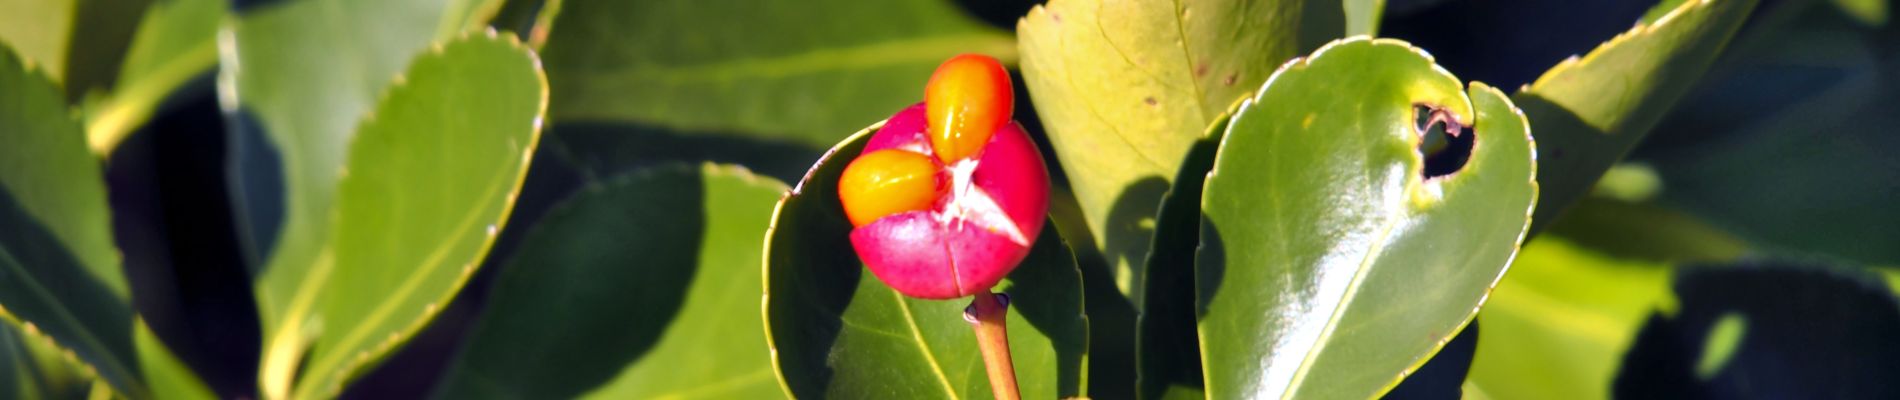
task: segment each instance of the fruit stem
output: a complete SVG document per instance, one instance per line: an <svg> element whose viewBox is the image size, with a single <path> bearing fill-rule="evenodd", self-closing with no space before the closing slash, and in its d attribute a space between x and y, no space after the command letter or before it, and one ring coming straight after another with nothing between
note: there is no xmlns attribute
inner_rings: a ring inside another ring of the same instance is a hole
<svg viewBox="0 0 1900 400"><path fill-rule="evenodd" d="M975 296L971 304L965 311L966 319L972 324L985 364L994 397L999 400L1019 400L1020 397L1006 333L1007 295L985 292Z"/></svg>

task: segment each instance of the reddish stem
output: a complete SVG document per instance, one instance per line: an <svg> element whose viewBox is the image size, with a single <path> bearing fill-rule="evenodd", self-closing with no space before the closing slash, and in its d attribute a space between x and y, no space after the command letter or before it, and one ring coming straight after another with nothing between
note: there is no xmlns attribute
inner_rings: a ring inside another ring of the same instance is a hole
<svg viewBox="0 0 1900 400"><path fill-rule="evenodd" d="M999 400L1019 400L1020 396L1007 339L1006 326L1007 305L998 298L1008 299L1004 295L985 292L976 295L966 312L966 318L972 323L985 364L994 397Z"/></svg>

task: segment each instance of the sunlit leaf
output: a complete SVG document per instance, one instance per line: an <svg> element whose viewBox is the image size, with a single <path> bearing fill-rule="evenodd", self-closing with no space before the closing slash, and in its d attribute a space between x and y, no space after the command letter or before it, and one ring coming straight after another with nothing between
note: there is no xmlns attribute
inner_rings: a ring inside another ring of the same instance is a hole
<svg viewBox="0 0 1900 400"><path fill-rule="evenodd" d="M1032 10L1018 25L1024 80L1079 203L1093 238L1071 237L1071 241L1091 240L1106 256L1117 283L1125 294L1139 293L1139 268L1146 257L1159 200L1189 149L1215 118L1258 86L1281 63L1342 35L1345 30L1342 4L1336 1L1198 0L1175 2L1115 0L1056 0Z"/></svg>
<svg viewBox="0 0 1900 400"><path fill-rule="evenodd" d="M1525 232L1535 193L1533 150L1524 117L1495 89L1473 82L1468 89L1422 52L1400 41L1358 39L1339 41L1283 68L1233 116L1202 195L1201 247L1195 258L1200 334L1207 393L1212 398L1302 397L1353 398L1382 395L1426 360L1465 326L1508 264ZM1435 132L1423 126L1417 108L1426 108L1461 124L1467 159L1458 159L1457 141L1427 158L1422 149Z"/></svg>

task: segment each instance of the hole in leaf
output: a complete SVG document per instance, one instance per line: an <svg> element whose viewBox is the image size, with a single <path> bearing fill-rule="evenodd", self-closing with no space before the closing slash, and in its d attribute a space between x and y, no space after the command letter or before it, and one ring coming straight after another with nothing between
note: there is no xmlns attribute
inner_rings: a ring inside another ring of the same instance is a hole
<svg viewBox="0 0 1900 400"><path fill-rule="evenodd" d="M1458 122L1453 114L1443 108L1430 105L1421 104L1415 106L1415 129L1423 137L1418 150L1424 158L1423 178L1432 179L1452 174L1462 169L1469 160L1475 141L1475 132L1469 127Z"/></svg>

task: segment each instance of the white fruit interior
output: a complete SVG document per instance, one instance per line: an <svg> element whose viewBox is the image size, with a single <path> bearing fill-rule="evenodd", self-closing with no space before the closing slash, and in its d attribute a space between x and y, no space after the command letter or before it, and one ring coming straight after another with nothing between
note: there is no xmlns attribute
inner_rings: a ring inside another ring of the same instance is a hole
<svg viewBox="0 0 1900 400"><path fill-rule="evenodd" d="M973 174L979 162L975 157L958 161L946 167L951 173L952 192L947 196L937 213L940 222L954 228L962 226L953 223L957 219L963 219L994 232L1002 234L1014 243L1026 247L1030 246L1026 236L992 196L973 183Z"/></svg>

